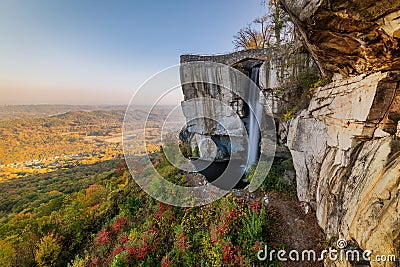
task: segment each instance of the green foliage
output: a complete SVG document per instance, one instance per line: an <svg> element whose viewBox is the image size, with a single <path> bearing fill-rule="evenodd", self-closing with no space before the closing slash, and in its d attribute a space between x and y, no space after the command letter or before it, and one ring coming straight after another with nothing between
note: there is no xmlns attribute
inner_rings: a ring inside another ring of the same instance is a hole
<svg viewBox="0 0 400 267"><path fill-rule="evenodd" d="M10 243L3 240L0 240L0 266L9 267L13 266L12 265L13 259L15 256L15 251L13 247Z"/></svg>
<svg viewBox="0 0 400 267"><path fill-rule="evenodd" d="M115 167L103 171L97 177L98 181L71 194L52 192L55 197L37 207L26 204L31 212L7 213L7 220L3 220L0 225L0 237L10 239L8 250L22 257L12 259L12 253L7 253L11 258L12 266L31 266L35 264L42 266L65 266L68 262L70 267L78 267L91 265L108 266L273 266L275 262L259 262L257 258L257 250L266 243L271 247L279 241L278 220L276 214L262 206L260 198L246 200L229 195L206 206L189 208L173 207L156 201L141 190L137 184L132 181L128 182L129 176L122 172L116 177ZM170 164L162 153L153 156L154 167L173 181L183 183L185 175ZM276 189L275 182L271 182L270 188ZM287 167L281 162L281 168Z"/></svg>
<svg viewBox="0 0 400 267"><path fill-rule="evenodd" d="M252 211L249 207L246 211L246 215L242 220L244 234L253 242L256 242L262 239L263 229L263 223L265 222L266 218L266 214L265 209L261 209L259 213L255 210Z"/></svg>
<svg viewBox="0 0 400 267"><path fill-rule="evenodd" d="M199 147L198 146L194 146L196 147L194 148L192 153L193 157L199 157L200 156L199 151Z"/></svg>
<svg viewBox="0 0 400 267"><path fill-rule="evenodd" d="M73 260L70 265L70 263L68 263L67 267L85 267L85 263L89 260L89 256L87 254L85 258L82 258L77 255L74 260Z"/></svg>
<svg viewBox="0 0 400 267"><path fill-rule="evenodd" d="M277 233L273 231L278 222L275 215L260 205L260 200L256 200L246 203L229 195L209 205L201 207L185 208L174 207L155 201L138 188L136 184L131 184L130 189L124 188L126 202L123 207L113 219L106 219L102 228L93 237L93 242L86 255L90 258L85 262L105 266L238 266L236 265L247 266L254 264L261 266L270 266L271 262L260 263L257 258L256 244L265 244L278 238ZM174 169L162 165L168 163L161 154L153 159L157 168L175 173ZM135 207L133 212L128 212L128 206Z"/></svg>
<svg viewBox="0 0 400 267"><path fill-rule="evenodd" d="M47 267L56 266L56 264L62 248L57 237L52 233L50 233L42 238L39 245L35 252L35 259L39 267Z"/></svg>
<svg viewBox="0 0 400 267"><path fill-rule="evenodd" d="M297 110L297 107L294 107L290 109L285 113L284 112L283 119L286 122L293 117Z"/></svg>
<svg viewBox="0 0 400 267"><path fill-rule="evenodd" d="M293 163L291 159L287 159L285 160L274 160L274 162L270 169L269 173L261 186L261 189L267 192L273 191L284 192L291 196L296 197L296 186L295 182L289 183L283 181L283 175L286 170L290 170L294 171Z"/></svg>
<svg viewBox="0 0 400 267"><path fill-rule="evenodd" d="M36 201L16 201L11 211L2 211L7 215L0 219L0 238L7 239L18 257L13 258L13 266L31 266L35 260L35 254L45 263L43 256L44 249L39 249L42 241L37 237L46 236L52 233L57 233L59 243L62 247L57 265L65 266L67 262L78 261L76 255L81 253L86 246L92 241L92 234L97 232L107 221L112 219L119 211L119 206L124 207L128 198L124 197L128 194L118 187L127 185L127 176L115 177L115 171L116 161L96 164L92 166L79 166L74 169L61 171L60 174L68 173L72 175L56 177L54 173L39 175L45 177L32 177L31 183L22 179L15 180L11 183L0 183L0 187L4 188L8 195L10 199L17 199L24 200L25 196L36 196ZM63 190L63 185L74 184L74 180L62 177L73 177L74 171L76 174L74 191L79 191L70 193ZM8 190L11 186L15 187L14 191ZM79 262L85 261L86 254Z"/></svg>
<svg viewBox="0 0 400 267"><path fill-rule="evenodd" d="M66 170L58 170L54 172L42 174L33 174L25 178L15 179L9 183L0 183L0 218L4 218L8 213L32 212L34 207L40 207L37 211L44 215L49 214L52 210L56 210L60 205L65 195L77 192L97 182L108 179L112 179L115 171L108 171L115 167L117 160L111 160L93 164L77 166Z"/></svg>
<svg viewBox="0 0 400 267"><path fill-rule="evenodd" d="M174 166L169 162L164 153L160 153L156 160L153 161L153 165L156 170L158 173L160 175L165 179L172 183L179 185L184 185L186 181L186 173ZM157 178L152 180L153 185L152 185L155 191L160 188L161 188L160 183Z"/></svg>
<svg viewBox="0 0 400 267"><path fill-rule="evenodd" d="M125 209L130 216L135 216L135 215L140 208L142 204L142 201L138 199L136 195L133 194L129 197L127 197L127 201L125 205Z"/></svg>
<svg viewBox="0 0 400 267"><path fill-rule="evenodd" d="M113 262L112 263L110 267L127 267L128 265L126 261L124 260L124 256L121 252L120 254L116 255Z"/></svg>
<svg viewBox="0 0 400 267"><path fill-rule="evenodd" d="M312 94L315 90L316 88L327 85L328 84L331 82L329 78L325 77L326 78L322 78L318 79L312 84L308 86L310 94Z"/></svg>
<svg viewBox="0 0 400 267"><path fill-rule="evenodd" d="M253 177L257 167L257 165L255 164L251 166L250 167L247 172L245 178L243 180L246 182L250 183Z"/></svg>
<svg viewBox="0 0 400 267"><path fill-rule="evenodd" d="M308 92L312 86L314 86L317 82L321 80L320 75L316 72L306 69L304 70L300 70L296 78L297 78L299 86L302 92Z"/></svg>
<svg viewBox="0 0 400 267"><path fill-rule="evenodd" d="M192 150L190 144L187 142L182 142L179 144L180 150L182 154L185 158L189 158L193 156Z"/></svg>

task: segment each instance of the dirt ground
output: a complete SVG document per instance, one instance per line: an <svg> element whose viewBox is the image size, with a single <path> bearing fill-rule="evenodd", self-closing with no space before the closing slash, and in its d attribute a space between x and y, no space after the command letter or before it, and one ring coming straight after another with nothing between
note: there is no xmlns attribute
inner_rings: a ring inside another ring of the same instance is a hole
<svg viewBox="0 0 400 267"><path fill-rule="evenodd" d="M269 200L267 206L271 207L279 213L281 217L281 223L282 230L281 237L282 241L285 245L285 250L288 254L292 250L297 250L300 254L300 258L302 250L316 250L317 259L324 248L325 238L324 234L318 224L314 213L310 208L307 214L306 214L300 202L296 199L288 197L280 193L268 193L268 198ZM323 266L323 261L307 261L293 262L287 261L282 265L290 267L295 266ZM287 253L284 257L288 257Z"/></svg>

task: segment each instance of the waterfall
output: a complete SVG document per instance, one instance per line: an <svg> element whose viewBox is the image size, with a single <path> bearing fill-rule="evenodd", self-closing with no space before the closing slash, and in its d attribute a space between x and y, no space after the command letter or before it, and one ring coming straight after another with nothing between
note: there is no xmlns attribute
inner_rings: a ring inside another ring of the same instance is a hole
<svg viewBox="0 0 400 267"><path fill-rule="evenodd" d="M252 82L250 83L247 103L249 107L249 118L247 130L248 130L248 140L247 163L247 169L252 165L257 162L258 157L259 153L260 131L259 122L261 122L262 108L259 102L259 95L258 80L260 67L252 67L251 78Z"/></svg>

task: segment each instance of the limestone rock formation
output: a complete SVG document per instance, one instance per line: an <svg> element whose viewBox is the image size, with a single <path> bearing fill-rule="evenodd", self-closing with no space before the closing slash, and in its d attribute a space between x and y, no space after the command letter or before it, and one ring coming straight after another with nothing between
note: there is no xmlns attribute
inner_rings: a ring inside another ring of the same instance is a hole
<svg viewBox="0 0 400 267"><path fill-rule="evenodd" d="M355 241L360 248L373 251L373 255L398 254L398 240L400 236L400 211L399 207L400 193L400 140L396 137L397 123L400 118L400 101L399 72L378 72L371 75L361 75L332 83L316 90L308 108L291 122L288 140L288 146L292 154L297 176L298 196L300 200L310 203L316 211L319 223L328 236L335 236ZM381 266L376 263L370 262L374 266Z"/></svg>
<svg viewBox="0 0 400 267"><path fill-rule="evenodd" d="M344 76L355 75L366 73L371 73L382 70L389 70L400 69L400 49L399 45L400 31L400 1L382 0L357 0L347 1L341 0L337 1L319 0L280 0L300 30L304 43L317 61L322 72L327 76L337 72Z"/></svg>
<svg viewBox="0 0 400 267"><path fill-rule="evenodd" d="M207 144L212 146L212 142L202 142L206 139L213 138L214 142L221 143L226 143L229 135L232 140L232 154L246 150L243 138L242 127L237 124L237 116L246 125L249 121L248 114L249 83L253 68L259 68L259 76L256 82L259 86L259 104L264 107L268 114L277 118L277 113L282 112L282 107L287 101L290 96L276 93L275 89L281 86L282 81L293 73L299 73L306 70L318 77L318 69L308 53L296 53L284 56L281 52L270 49L255 49L235 52L228 54L211 56L181 55L181 78L184 100L181 105L188 122L188 130L191 134L190 142L193 150L198 147L200 151L199 156L204 157L209 156L207 152L213 150ZM289 124L282 120L277 120L277 137L280 144L285 144ZM277 151L278 156L287 154L287 147L281 147L281 151ZM228 135L227 127L232 130Z"/></svg>
<svg viewBox="0 0 400 267"><path fill-rule="evenodd" d="M288 146L292 154L296 171L299 199L309 203L316 210L319 223L328 236L340 237L352 242L364 250L373 250L372 256L394 254L400 257L400 212L399 208L400 184L400 145L398 124L400 119L400 1L383 0L379 1L366 0L338 1L316 0L280 0L300 31L303 42L314 58L325 76L333 77L334 82L315 91L308 108L300 113L290 124ZM371 266L397 266L392 262L384 262L370 261Z"/></svg>
<svg viewBox="0 0 400 267"><path fill-rule="evenodd" d="M217 159L229 158L230 155L234 155L244 157L247 150L247 140L243 138L246 134L246 126L249 122L249 112L247 100L250 86L255 86L250 80L247 75L226 65L203 61L181 64L181 74L182 88L185 98L181 105L184 114L187 120L187 129L191 134L190 143L193 151L199 147L199 156L205 158L211 158L209 151L213 150L214 143L217 143ZM271 109L273 99L263 94L260 94L260 103L264 108L266 114L272 114ZM264 85L268 86L277 79L274 74L268 75L264 74L260 75L260 79ZM262 129L266 136L272 131L275 133L275 129ZM268 123L262 123L262 127L267 127ZM211 138L215 142L206 142ZM224 151L229 153L220 153Z"/></svg>

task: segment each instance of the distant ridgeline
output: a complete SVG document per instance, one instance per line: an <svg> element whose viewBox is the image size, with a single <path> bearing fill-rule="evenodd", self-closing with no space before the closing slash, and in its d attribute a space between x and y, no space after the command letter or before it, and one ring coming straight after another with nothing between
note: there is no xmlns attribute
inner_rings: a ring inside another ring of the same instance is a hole
<svg viewBox="0 0 400 267"><path fill-rule="evenodd" d="M41 104L36 105L0 105L0 119L24 118L43 117L51 116L73 111L84 111L107 110L125 110L127 106L123 105L61 105Z"/></svg>

